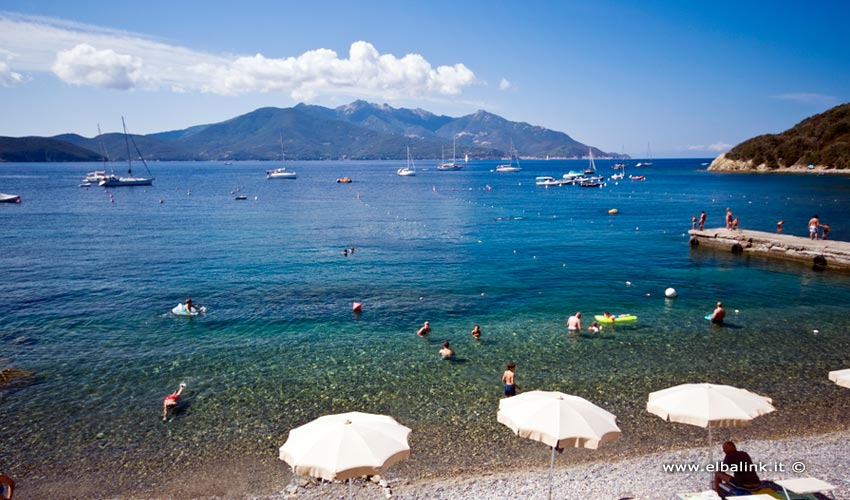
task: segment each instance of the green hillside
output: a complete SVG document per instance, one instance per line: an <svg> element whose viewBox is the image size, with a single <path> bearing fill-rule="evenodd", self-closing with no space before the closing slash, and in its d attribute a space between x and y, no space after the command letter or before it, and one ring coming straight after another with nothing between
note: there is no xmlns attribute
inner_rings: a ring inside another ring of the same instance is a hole
<svg viewBox="0 0 850 500"><path fill-rule="evenodd" d="M38 137L23 137L19 138L7 137L0 137L0 161L9 162L67 162L90 161L101 161L102 156L94 151L57 139Z"/></svg>
<svg viewBox="0 0 850 500"><path fill-rule="evenodd" d="M771 170L782 168L801 167L811 165L835 169L850 169L850 103L837 106L823 113L807 118L792 128L779 134L766 134L748 140L736 146L725 155L726 159L741 162L752 162L752 166L759 166Z"/></svg>

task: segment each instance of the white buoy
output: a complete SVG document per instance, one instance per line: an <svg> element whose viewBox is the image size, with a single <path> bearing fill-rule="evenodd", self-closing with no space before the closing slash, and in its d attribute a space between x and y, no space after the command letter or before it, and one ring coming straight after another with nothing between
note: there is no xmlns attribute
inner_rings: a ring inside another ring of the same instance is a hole
<svg viewBox="0 0 850 500"><path fill-rule="evenodd" d="M674 288L670 287L665 290L665 296L668 298L673 298L677 297L677 292Z"/></svg>

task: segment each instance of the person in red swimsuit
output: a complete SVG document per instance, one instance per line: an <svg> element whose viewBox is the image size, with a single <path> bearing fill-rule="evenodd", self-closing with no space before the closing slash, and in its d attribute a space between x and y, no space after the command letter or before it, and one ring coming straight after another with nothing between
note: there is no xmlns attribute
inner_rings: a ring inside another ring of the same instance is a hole
<svg viewBox="0 0 850 500"><path fill-rule="evenodd" d="M178 401L186 385L185 383L181 383L177 391L165 397L163 403L163 415L162 420L165 421L167 420L168 412L173 409L178 405Z"/></svg>

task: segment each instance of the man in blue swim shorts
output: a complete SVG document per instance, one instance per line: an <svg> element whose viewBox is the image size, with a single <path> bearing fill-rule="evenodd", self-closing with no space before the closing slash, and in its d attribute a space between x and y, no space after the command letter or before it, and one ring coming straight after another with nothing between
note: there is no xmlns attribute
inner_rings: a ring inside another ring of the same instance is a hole
<svg viewBox="0 0 850 500"><path fill-rule="evenodd" d="M504 393L505 397L510 397L516 395L516 391L518 387L515 382L515 363L510 362L507 364L507 368L503 375L502 380L504 384Z"/></svg>

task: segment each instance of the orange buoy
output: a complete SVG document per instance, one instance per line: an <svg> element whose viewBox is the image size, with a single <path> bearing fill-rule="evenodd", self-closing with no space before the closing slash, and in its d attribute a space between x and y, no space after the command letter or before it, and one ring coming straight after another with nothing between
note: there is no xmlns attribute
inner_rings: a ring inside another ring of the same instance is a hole
<svg viewBox="0 0 850 500"><path fill-rule="evenodd" d="M362 312L362 304L359 302L353 302L352 306L352 310L355 312Z"/></svg>

